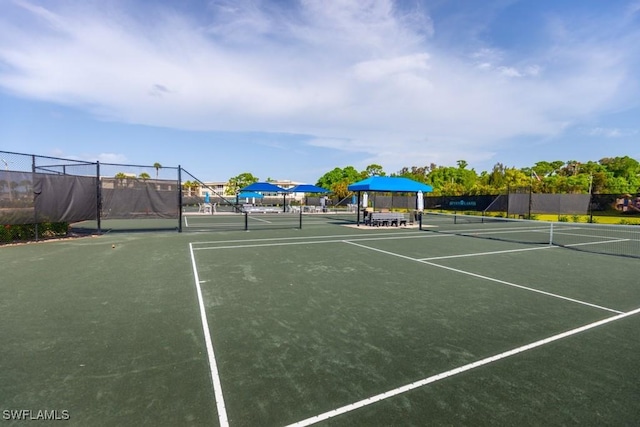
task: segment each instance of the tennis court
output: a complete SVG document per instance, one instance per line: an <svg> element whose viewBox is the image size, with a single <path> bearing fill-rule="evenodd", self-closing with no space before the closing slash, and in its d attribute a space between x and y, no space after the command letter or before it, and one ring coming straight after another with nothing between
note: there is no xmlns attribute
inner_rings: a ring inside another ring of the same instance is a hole
<svg viewBox="0 0 640 427"><path fill-rule="evenodd" d="M14 416L19 410L34 417L41 411L68 411L67 425L229 425L233 426L338 425L634 425L640 420L640 372L637 368L639 351L640 299L637 259L570 250L549 243L546 231L527 229L526 233L546 235L540 242L480 237L493 229L499 236L526 229L494 223L466 224L428 218L423 229L359 227L339 218L320 215L308 218L308 225L262 229L205 231L212 218L188 218L199 223L192 233L108 233L103 236L0 248L3 269L0 302L1 411L6 425L22 425ZM604 237L558 226L555 231L582 237L578 245L597 246ZM604 245L638 245L631 239L608 238Z"/></svg>

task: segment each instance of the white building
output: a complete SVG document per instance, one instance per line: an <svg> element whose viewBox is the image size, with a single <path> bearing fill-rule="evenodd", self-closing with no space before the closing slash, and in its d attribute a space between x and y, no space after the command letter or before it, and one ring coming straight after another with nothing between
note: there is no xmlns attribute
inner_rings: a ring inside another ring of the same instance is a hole
<svg viewBox="0 0 640 427"><path fill-rule="evenodd" d="M209 192L210 197L215 197L216 195L220 195L228 199L232 199L236 195L227 195L226 191L228 187L228 182L223 182L219 181L217 182L204 182L205 186L199 186L195 193L193 195L204 198L206 192ZM270 183L285 189L292 188L302 183L289 180L271 180ZM292 193L287 195L287 200L291 201L292 200L299 202L303 201L306 193ZM274 193L262 193L266 197L275 197L280 195Z"/></svg>

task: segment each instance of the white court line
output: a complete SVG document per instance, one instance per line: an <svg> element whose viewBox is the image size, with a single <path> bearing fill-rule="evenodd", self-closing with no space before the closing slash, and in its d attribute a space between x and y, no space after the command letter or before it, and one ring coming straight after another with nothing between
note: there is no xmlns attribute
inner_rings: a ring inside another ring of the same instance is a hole
<svg viewBox="0 0 640 427"><path fill-rule="evenodd" d="M328 240L326 241L297 242L266 243L245 245L235 245L221 246L211 247L193 248L194 251L208 250L229 249L238 249L247 248L266 247L285 246L300 245L308 245L312 244L333 243L342 243L344 240Z"/></svg>
<svg viewBox="0 0 640 427"><path fill-rule="evenodd" d="M334 238L338 239L347 237L358 238L362 236L366 237L371 236L381 237L379 233L373 234L364 234L360 235L356 234L331 235L313 236L290 237L250 239L241 239L227 240L215 241L193 242L194 245L203 244L233 243L241 242L264 241L286 241L290 240L313 239ZM403 232L385 233L384 236L397 235L404 235L413 234L429 236L422 231L418 231L416 232Z"/></svg>
<svg viewBox="0 0 640 427"><path fill-rule="evenodd" d="M502 284L537 293L572 302L615 313L623 313L620 311L605 307L579 300L548 292L533 288L528 287L482 275L454 268L430 262L391 252L363 245L350 241L343 241L346 243L370 250L425 264L474 277Z"/></svg>
<svg viewBox="0 0 640 427"><path fill-rule="evenodd" d="M549 249L560 248L558 246L546 245L547 246L542 246L530 248L516 249L497 251L486 252L465 254L444 256L436 257L422 258L418 261L428 261L446 259L459 258L468 257L489 255L520 252L538 250L545 250Z"/></svg>
<svg viewBox="0 0 640 427"><path fill-rule="evenodd" d="M591 245L605 244L612 243L616 243L630 241L633 239L618 239L616 240L610 240L593 242L589 242L570 244L563 245L561 246L568 247L584 246ZM592 237L594 236L590 236L588 237Z"/></svg>
<svg viewBox="0 0 640 427"><path fill-rule="evenodd" d="M189 226L187 216L183 215L184 220L185 224L185 225L188 229Z"/></svg>
<svg viewBox="0 0 640 427"><path fill-rule="evenodd" d="M211 377L213 385L219 421L221 427L225 427L229 425L223 394L212 342L210 330L208 324L204 302L196 263L192 245L190 244L190 251L196 287L201 319L206 346L207 351Z"/></svg>
<svg viewBox="0 0 640 427"><path fill-rule="evenodd" d="M453 376L506 358L583 332L606 324L612 322L640 313L640 308L629 312L624 313L571 330L492 356L421 380L406 385L336 409L298 422L290 425L289 427L299 427L308 426L358 409L372 404Z"/></svg>
<svg viewBox="0 0 640 427"><path fill-rule="evenodd" d="M302 237L280 238L251 239L231 240L212 242L200 242L200 244L240 243L249 242L281 242L279 243L261 243L250 245L237 245L215 246L196 248L193 250L200 250L224 248L258 247L263 246L273 246L295 244L311 244L318 243L317 241L289 242L290 240L313 239L332 239L321 241L321 243L333 242L344 243L344 237L352 237L352 240L361 241L390 240L397 239L424 238L447 237L451 237L455 235L445 235L423 234L421 235L384 237L380 237L360 238L354 235L336 236L308 236ZM199 242L193 242L194 245Z"/></svg>
<svg viewBox="0 0 640 427"><path fill-rule="evenodd" d="M545 233L547 236L550 233L548 228L543 228L537 227L535 228L526 228L494 229L495 230L487 229L483 229L479 231L477 229L471 230L463 230L443 231L443 233L447 233L458 234L464 236L471 236L489 234L489 235L502 234L515 234L523 232L538 232Z"/></svg>
<svg viewBox="0 0 640 427"><path fill-rule="evenodd" d="M250 219L255 219L256 221L260 221L271 224L272 222L273 221L269 221L261 218L254 217L250 215L247 217Z"/></svg>

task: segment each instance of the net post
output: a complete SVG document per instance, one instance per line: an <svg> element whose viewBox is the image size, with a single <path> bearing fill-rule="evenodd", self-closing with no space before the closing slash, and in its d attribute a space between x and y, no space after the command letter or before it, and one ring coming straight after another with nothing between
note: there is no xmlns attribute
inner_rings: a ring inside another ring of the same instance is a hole
<svg viewBox="0 0 640 427"><path fill-rule="evenodd" d="M422 219L423 215L422 212L418 212L419 229L421 232L423 229L422 223Z"/></svg>
<svg viewBox="0 0 640 427"><path fill-rule="evenodd" d="M245 211L244 214L244 231L248 231L248 212Z"/></svg>
<svg viewBox="0 0 640 427"><path fill-rule="evenodd" d="M302 211L302 207L300 207L299 214L299 229L302 229L303 220Z"/></svg>
<svg viewBox="0 0 640 427"><path fill-rule="evenodd" d="M360 217L361 191L358 191L357 202L356 211L357 213L356 224L358 228L360 224Z"/></svg>

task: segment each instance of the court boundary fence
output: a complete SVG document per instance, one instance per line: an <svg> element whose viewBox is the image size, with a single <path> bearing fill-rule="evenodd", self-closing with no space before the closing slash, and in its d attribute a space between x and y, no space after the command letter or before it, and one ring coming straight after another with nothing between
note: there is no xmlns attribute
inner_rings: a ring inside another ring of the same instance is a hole
<svg viewBox="0 0 640 427"><path fill-rule="evenodd" d="M105 227L111 230L172 230L183 231L183 205L204 202L200 196L184 195L182 173L208 190L217 208L237 213L247 213L237 198L225 196L180 166L138 165L95 162L5 151L0 151L0 223L7 229L14 225L34 225L36 241L42 236L38 229L38 224L79 223L85 221L82 232L102 234L106 220L111 223ZM436 196L424 195L424 208L461 211L498 212L531 217L531 213L582 214L612 207L640 212L640 197L633 199L614 195L558 194L545 194L517 191L505 195L451 196ZM415 210L417 203L415 195L374 193L369 197L375 208ZM132 227L117 228L111 224L119 220L130 220L137 224ZM331 200L330 207L339 208L349 199ZM145 224L137 220L150 220L164 219L163 223L150 221ZM307 203L315 203L320 199L308 196ZM283 213L288 208L283 204Z"/></svg>
<svg viewBox="0 0 640 427"><path fill-rule="evenodd" d="M44 237L39 231L38 225L48 223L64 223L73 224L89 222L76 230L82 233L102 234L105 220L144 220L161 219L178 221L170 225L166 221L159 226L151 221L144 225L137 224L134 228L140 230L171 229L182 231L182 190L181 167L141 165L93 162L40 155L0 151L0 222L7 231L13 226L35 226L34 236L36 241Z"/></svg>

